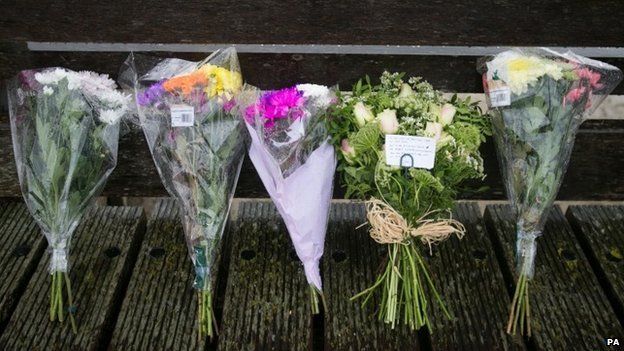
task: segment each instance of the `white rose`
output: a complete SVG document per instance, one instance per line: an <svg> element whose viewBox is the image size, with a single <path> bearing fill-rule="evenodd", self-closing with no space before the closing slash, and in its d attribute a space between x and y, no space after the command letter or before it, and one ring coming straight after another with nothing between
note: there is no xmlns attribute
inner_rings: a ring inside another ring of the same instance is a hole
<svg viewBox="0 0 624 351"><path fill-rule="evenodd" d="M356 122L359 127L363 127L366 123L372 121L374 118L374 116L369 107L368 107L361 102L357 102L354 107L354 113L356 120Z"/></svg>
<svg viewBox="0 0 624 351"><path fill-rule="evenodd" d="M341 142L341 151L344 156L346 160L349 164L352 164L354 159L356 155L356 151L355 150L350 144L348 140L349 139L343 139Z"/></svg>
<svg viewBox="0 0 624 351"><path fill-rule="evenodd" d="M439 122L444 126L449 124L452 123L454 116L456 113L456 107L451 104L447 103L442 106L439 117Z"/></svg>
<svg viewBox="0 0 624 351"><path fill-rule="evenodd" d="M385 134L392 134L398 132L399 124L396 115L396 110L386 109L378 114L377 118L379 121L381 131Z"/></svg>
<svg viewBox="0 0 624 351"><path fill-rule="evenodd" d="M436 141L440 139L442 132L443 127L441 123L435 122L427 122L425 130L425 133L435 139Z"/></svg>
<svg viewBox="0 0 624 351"><path fill-rule="evenodd" d="M442 132L440 138L437 140L436 145L436 146L438 149L443 147L450 143L454 138L449 134L445 132Z"/></svg>
<svg viewBox="0 0 624 351"><path fill-rule="evenodd" d="M405 98L413 95L414 93L414 92L409 84L405 83L403 83L401 87L400 93L399 93L398 97L401 98Z"/></svg>

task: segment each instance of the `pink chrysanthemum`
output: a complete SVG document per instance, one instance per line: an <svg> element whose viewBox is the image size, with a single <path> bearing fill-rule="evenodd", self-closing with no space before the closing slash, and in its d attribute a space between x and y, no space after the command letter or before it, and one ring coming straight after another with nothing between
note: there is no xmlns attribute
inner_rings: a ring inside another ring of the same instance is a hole
<svg viewBox="0 0 624 351"><path fill-rule="evenodd" d="M297 119L303 117L303 107L305 103L305 99L302 92L295 87L291 87L275 91L270 91L263 94L257 103L250 106L245 110L245 117L248 122L253 122L256 116L260 115L264 121L265 127L271 128L278 119L290 118Z"/></svg>

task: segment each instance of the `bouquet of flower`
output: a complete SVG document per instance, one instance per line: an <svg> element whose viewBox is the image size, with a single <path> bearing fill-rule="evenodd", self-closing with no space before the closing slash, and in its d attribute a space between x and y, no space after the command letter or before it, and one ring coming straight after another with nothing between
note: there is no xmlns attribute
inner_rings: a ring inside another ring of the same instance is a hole
<svg viewBox="0 0 624 351"><path fill-rule="evenodd" d="M387 245L388 253L386 267L373 285L352 298L363 298L363 306L377 293L381 294L381 305L378 310L380 319L394 326L401 321L414 330L425 326L430 329L429 307L431 302L426 293L431 293L446 316L451 317L436 289L426 266L419 244L430 246L455 235L461 238L465 231L463 225L449 216L455 200L464 180L484 178L483 166L479 148L489 130L488 120L483 117L477 104L453 96L449 101L420 78L410 78L407 82L402 79L403 74L383 72L380 85L372 85L367 77L365 82L359 81L354 87L352 93L339 95L339 102L329 120L330 131L333 135L333 142L340 153L339 169L346 187L346 196L367 199L367 216L371 237L378 243Z"/></svg>
<svg viewBox="0 0 624 351"><path fill-rule="evenodd" d="M167 191L176 198L181 208L181 218L190 255L195 268L194 287L198 290L199 308L199 335L212 337L215 326L212 305L211 285L213 269L244 155L245 134L241 122L230 113L234 97L243 85L235 49L227 49L215 53L203 61L198 63L174 59L166 59L152 65L131 56L126 64L132 71L129 75L135 77L134 85L140 124L143 130L155 163Z"/></svg>
<svg viewBox="0 0 624 351"><path fill-rule="evenodd" d="M286 225L298 256L302 262L310 289L312 313L319 313L318 295L324 302L319 268L319 262L324 250L324 242L333 187L333 178L336 165L335 153L330 143L325 121L321 118L335 101L335 96L327 87L313 84L301 84L296 86L274 91L262 92L252 86L246 86L239 99L239 113L245 122L251 138L249 154L271 198L275 204Z"/></svg>
<svg viewBox="0 0 624 351"><path fill-rule="evenodd" d="M495 143L506 189L516 217L517 241L518 278L507 328L508 333L515 334L519 326L521 334L531 335L529 285L533 275L536 250L536 238L541 235L548 212L554 201L570 157L576 133L584 116L589 115L621 80L622 72L612 66L570 53L560 54L547 49L529 51L513 50L502 52L480 66L483 77L484 89L487 94Z"/></svg>
<svg viewBox="0 0 624 351"><path fill-rule="evenodd" d="M24 200L31 213L47 238L52 256L49 269L52 277L52 285L50 295L50 320L63 322L65 308L63 289L64 284L69 305L67 310L73 331L77 332L74 318L75 308L68 271L67 253L71 236L92 199L100 193L116 164L119 133L119 121L126 109L128 98L116 90L116 84L107 76L89 72L75 72L61 68L49 68L37 71L23 71L10 84L8 92L13 145L19 180Z"/></svg>

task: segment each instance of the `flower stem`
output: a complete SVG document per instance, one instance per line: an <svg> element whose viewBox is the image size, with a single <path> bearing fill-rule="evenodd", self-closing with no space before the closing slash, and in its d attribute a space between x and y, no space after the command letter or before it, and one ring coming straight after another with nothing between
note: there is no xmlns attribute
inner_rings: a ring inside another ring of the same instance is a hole
<svg viewBox="0 0 624 351"><path fill-rule="evenodd" d="M56 271L54 275L57 275L56 280L56 288L57 294L56 292L57 300L57 316L58 320L62 323L64 321L63 308L63 302L62 285L62 281L61 272Z"/></svg>
<svg viewBox="0 0 624 351"><path fill-rule="evenodd" d="M72 330L76 335L77 333L77 328L76 323L74 318L75 306L73 300L72 290L71 287L71 283L68 275L66 271L63 274L65 279L67 295L68 295L69 308L68 310L70 322L72 326Z"/></svg>
<svg viewBox="0 0 624 351"><path fill-rule="evenodd" d="M310 284L309 292L310 296L310 300L312 313L313 314L315 315L319 313L318 296L317 296L315 288L311 285Z"/></svg>
<svg viewBox="0 0 624 351"><path fill-rule="evenodd" d="M388 260L385 270L372 286L352 297L351 299L364 298L363 307L377 291L381 293L381 299L378 317L393 328L400 323L407 325L414 331L424 326L431 330L430 321L428 317L428 299L424 289L425 282L429 287L428 291L432 293L447 318L451 319L452 317L434 286L427 268L416 246L411 244L389 244L388 249Z"/></svg>
<svg viewBox="0 0 624 351"><path fill-rule="evenodd" d="M73 333L77 335L77 328L74 316L75 310L76 308L74 304L70 280L67 272L56 271L51 273L52 280L50 294L50 321L58 321L62 323L64 321L63 290L63 281L65 284L65 291L67 295L69 305L68 310L69 317Z"/></svg>
<svg viewBox="0 0 624 351"><path fill-rule="evenodd" d="M520 327L520 333L523 335L531 336L530 314L529 291L529 280L528 275L521 273L518 278L514 295L511 305L507 328L507 333L512 335L516 334L518 327Z"/></svg>
<svg viewBox="0 0 624 351"><path fill-rule="evenodd" d="M55 320L56 312L56 305L57 301L56 294L56 274L54 271L51 275L52 280L50 292L50 321L54 321Z"/></svg>
<svg viewBox="0 0 624 351"><path fill-rule="evenodd" d="M212 306L212 297L210 289L203 289L198 292L198 309L199 335L200 341L204 336L208 336L211 340L214 335L218 333L218 330L216 324L216 318L213 311Z"/></svg>
<svg viewBox="0 0 624 351"><path fill-rule="evenodd" d="M445 315L449 320L453 318L441 298L428 272L428 268L426 267L422 258L418 252L414 249L415 256L427 281L436 300L440 306ZM424 290L423 293L424 296Z"/></svg>

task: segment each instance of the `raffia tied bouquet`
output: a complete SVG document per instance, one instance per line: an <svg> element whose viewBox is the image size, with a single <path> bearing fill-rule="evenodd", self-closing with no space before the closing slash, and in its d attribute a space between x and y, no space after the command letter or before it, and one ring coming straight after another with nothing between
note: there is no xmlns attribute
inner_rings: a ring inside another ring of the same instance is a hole
<svg viewBox="0 0 624 351"><path fill-rule="evenodd" d="M484 89L488 98L495 142L506 189L516 217L517 231L517 265L518 278L509 317L507 332L513 334L519 330L523 334L531 335L529 285L533 276L537 237L541 236L548 211L552 205L562 181L571 153L576 133L584 117L593 111L621 80L622 73L615 67L568 52L563 54L547 49L505 51L482 63L480 69L483 74Z"/></svg>
<svg viewBox="0 0 624 351"><path fill-rule="evenodd" d="M230 112L234 105L234 98L241 88L242 79L236 53L232 48L215 53L200 63L174 59L157 60L151 63L148 58L131 56L125 64L131 69L125 76L134 77L134 85L140 122L155 163L166 189L177 201L181 209L181 218L190 255L195 268L194 286L198 292L198 307L199 335L212 337L215 329L211 281L214 279L215 263L244 154L245 134L242 123Z"/></svg>
<svg viewBox="0 0 624 351"><path fill-rule="evenodd" d="M67 311L74 333L76 329L74 317L77 307L74 303L68 271L69 267L67 254L71 236L92 199L100 193L116 164L119 132L119 120L124 115L129 98L116 90L116 84L107 76L89 72L76 72L61 68L50 68L37 71L23 71L9 85L9 102L13 145L19 180L25 202L48 241L51 258L49 270L52 277L50 296L50 320L63 322ZM63 301L67 298L68 306Z"/></svg>
<svg viewBox="0 0 624 351"><path fill-rule="evenodd" d="M346 197L353 197L367 200L367 216L370 227L370 234L377 243L387 245L388 253L386 267L372 286L354 297L363 299L363 304L367 304L375 294L381 295L381 304L378 309L379 318L393 327L401 322L416 330L424 326L430 329L430 307L432 299L437 302L446 316L450 315L436 289L423 257L422 249L431 250L431 245L442 241L454 235L461 238L464 234L464 227L449 215L464 180L484 178L483 166L479 148L489 130L488 120L483 117L476 103L454 97L447 100L429 84L417 78L402 79L402 74L385 72L381 77L381 84L373 85L367 80L358 82L351 93L339 94L339 103L328 120L334 144L339 151L339 169L346 189ZM406 135L410 142L422 143L420 151L404 150L394 140L404 140ZM398 151L401 162L387 160L386 156ZM418 165L421 155L429 155L428 164Z"/></svg>

